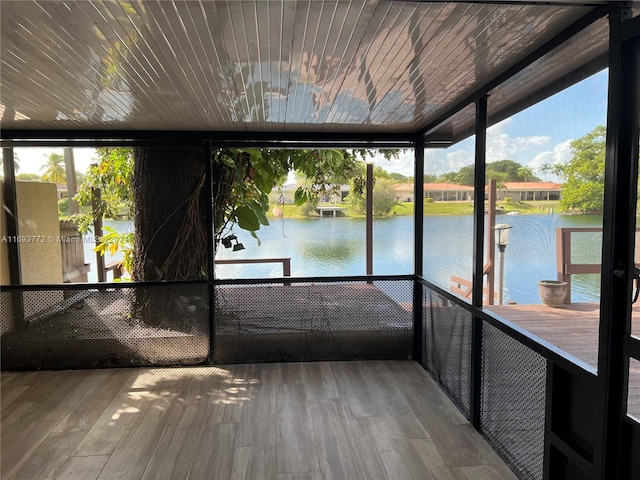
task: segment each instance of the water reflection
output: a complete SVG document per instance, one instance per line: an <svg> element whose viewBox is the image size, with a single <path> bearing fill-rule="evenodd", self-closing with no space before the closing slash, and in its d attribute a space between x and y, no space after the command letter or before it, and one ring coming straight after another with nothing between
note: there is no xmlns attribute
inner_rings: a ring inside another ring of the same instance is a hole
<svg viewBox="0 0 640 480"><path fill-rule="evenodd" d="M354 260L361 251L359 242L351 241L344 242L312 243L303 244L300 249L303 259L307 260L318 261L323 264L339 267Z"/></svg>
<svg viewBox="0 0 640 480"><path fill-rule="evenodd" d="M235 232L247 249L237 252L220 248L218 258L223 259L290 257L293 277L365 275L365 219L343 218L273 220L271 225L258 231L261 246L245 231ZM572 215L522 215L509 217L508 222L512 226L510 242L505 253L505 301L514 301L520 304L538 303L537 282L543 279L556 279L556 227L601 227L602 216ZM448 290L452 275L472 279L472 216L429 216L425 218L424 239L424 278ZM374 273L384 275L401 275L413 273L413 217L394 217L374 220ZM278 278L282 276L282 267L278 264L252 265L217 265L216 273L217 278ZM574 233L572 253L573 262L600 263L602 233ZM572 280L572 301L577 302L599 301L600 275L573 275ZM107 222L119 230L131 228L128 222ZM85 245L87 261L93 261L92 245Z"/></svg>

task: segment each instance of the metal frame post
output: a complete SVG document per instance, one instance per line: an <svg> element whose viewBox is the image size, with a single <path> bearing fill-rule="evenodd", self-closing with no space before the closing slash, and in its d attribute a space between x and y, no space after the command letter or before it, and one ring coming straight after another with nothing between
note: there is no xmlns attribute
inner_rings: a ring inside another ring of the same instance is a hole
<svg viewBox="0 0 640 480"><path fill-rule="evenodd" d="M5 213L5 224L7 236L11 239L17 240L19 233L19 226L16 183L15 172L15 165L13 148L6 146L3 150L3 172L4 176L3 189L3 206ZM19 243L16 241L7 241L9 276L11 285L22 285L20 254ZM11 303L15 329L22 329L27 327L24 321L24 307L22 291L11 291Z"/></svg>
<svg viewBox="0 0 640 480"><path fill-rule="evenodd" d="M16 238L19 234L18 212L15 171L15 166L13 148L6 146L3 150L3 172L4 176L3 189L3 198L6 222L6 233L9 238ZM10 281L12 285L22 285L19 245L16 240L7 242L8 252L8 258Z"/></svg>
<svg viewBox="0 0 640 480"><path fill-rule="evenodd" d="M633 270L635 265L634 254L638 166L637 162L639 106L636 86L637 78L636 53L632 42L623 43L621 33L623 20L630 17L630 10L623 5L611 4L609 19L610 28L609 49L609 80L606 146L603 239L598 369L598 390L601 415L599 428L600 436L596 444L594 463L597 478L606 479L619 478L622 422L625 412L626 397L625 386L628 373L628 359L624 350L625 338L631 319L631 297Z"/></svg>
<svg viewBox="0 0 640 480"><path fill-rule="evenodd" d="M414 151L415 162L414 185L414 274L416 278L414 282L414 288L413 309L414 315L413 328L414 332L413 337L413 359L422 364L423 338L424 333L423 326L423 286L420 279L423 275L423 262L424 254L423 249L424 243L423 239L424 219L424 169L425 143L423 138L419 136L416 140Z"/></svg>
<svg viewBox="0 0 640 480"><path fill-rule="evenodd" d="M211 142L204 142L204 152L203 159L205 166L205 192L208 203L206 210L207 234L207 282L209 309L209 349L208 360L211 365L214 361L215 337L215 312L216 308L215 287L215 248L216 248L214 235L215 227L213 223L214 216L213 214L214 204L212 182L212 162L211 153L212 151Z"/></svg>
<svg viewBox="0 0 640 480"><path fill-rule="evenodd" d="M366 165L366 275L373 275L373 189L374 185L373 174L373 163L368 162Z"/></svg>
<svg viewBox="0 0 640 480"><path fill-rule="evenodd" d="M473 262L474 266L472 288L472 303L475 308L483 308L484 250L484 203L485 193L487 108L488 100L486 95L476 101L475 138L474 196L474 228ZM483 320L474 314L472 322L471 383L471 392L470 421L478 431L481 427L482 336Z"/></svg>
<svg viewBox="0 0 640 480"><path fill-rule="evenodd" d="M495 295L495 263L495 241L494 228L496 224L497 183L497 182L494 178L488 181L489 188L488 195L487 235L487 264L488 270L486 270L487 276L487 305L494 305Z"/></svg>

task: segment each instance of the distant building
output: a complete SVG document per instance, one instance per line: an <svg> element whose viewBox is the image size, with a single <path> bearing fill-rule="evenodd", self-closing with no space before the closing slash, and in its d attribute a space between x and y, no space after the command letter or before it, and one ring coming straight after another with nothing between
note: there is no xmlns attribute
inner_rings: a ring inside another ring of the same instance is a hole
<svg viewBox="0 0 640 480"><path fill-rule="evenodd" d="M560 200L563 185L551 182L503 182L502 188L498 188L498 200L503 200L508 197L512 198L515 201L537 201Z"/></svg>
<svg viewBox="0 0 640 480"><path fill-rule="evenodd" d="M275 188L270 195L270 199L272 203L278 203L293 204L294 202L295 191L298 189L298 185L294 183L290 183L282 186L281 188ZM350 185L340 185L340 190L337 194L330 196L321 196L319 199L320 202L334 202L338 203L343 202L350 192Z"/></svg>
<svg viewBox="0 0 640 480"><path fill-rule="evenodd" d="M473 199L473 187L464 185L460 185L449 183L424 183L424 198L432 198L436 201L468 201ZM394 185L399 202L414 202L415 197L414 192L414 185L411 183L402 183Z"/></svg>

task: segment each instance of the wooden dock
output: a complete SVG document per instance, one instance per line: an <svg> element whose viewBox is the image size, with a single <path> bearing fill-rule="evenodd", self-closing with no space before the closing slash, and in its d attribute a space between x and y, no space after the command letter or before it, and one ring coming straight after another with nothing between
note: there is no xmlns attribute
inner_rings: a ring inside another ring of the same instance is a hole
<svg viewBox="0 0 640 480"><path fill-rule="evenodd" d="M596 368L598 360L598 348L600 308L599 303L574 303L559 307L550 307L543 305L515 305L491 306L487 309L512 322ZM628 412L640 418L640 362L633 362L630 368L630 377L628 399ZM632 327L632 332L634 336L640 337L640 305L636 305L633 310Z"/></svg>
<svg viewBox="0 0 640 480"><path fill-rule="evenodd" d="M344 214L347 209L346 207L328 206L319 206L315 208L320 217L329 216L335 217L340 216L344 216Z"/></svg>

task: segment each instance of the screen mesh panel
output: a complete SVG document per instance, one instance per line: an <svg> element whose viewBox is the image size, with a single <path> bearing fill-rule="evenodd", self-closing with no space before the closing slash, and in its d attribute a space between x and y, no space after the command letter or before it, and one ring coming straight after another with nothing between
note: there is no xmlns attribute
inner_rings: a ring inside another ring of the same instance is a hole
<svg viewBox="0 0 640 480"><path fill-rule="evenodd" d="M2 361L2 369L45 368L88 368L122 366L196 364L207 360L209 346L207 285L193 285L168 284L163 285L92 289L81 285L76 289L28 289L4 291L0 294L2 309L0 320Z"/></svg>
<svg viewBox="0 0 640 480"><path fill-rule="evenodd" d="M523 479L543 479L546 377L546 359L510 336L485 322L483 326L481 413L482 431L494 448Z"/></svg>
<svg viewBox="0 0 640 480"><path fill-rule="evenodd" d="M413 281L395 281L354 282L241 285L218 285L215 289L215 332L214 363L226 363L371 359L410 359L413 330L413 310L412 305Z"/></svg>
<svg viewBox="0 0 640 480"><path fill-rule="evenodd" d="M470 411L472 316L467 310L448 301L428 288L424 286L423 299L423 329L424 333L423 346L423 365L434 377L449 396L468 418Z"/></svg>

